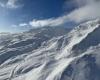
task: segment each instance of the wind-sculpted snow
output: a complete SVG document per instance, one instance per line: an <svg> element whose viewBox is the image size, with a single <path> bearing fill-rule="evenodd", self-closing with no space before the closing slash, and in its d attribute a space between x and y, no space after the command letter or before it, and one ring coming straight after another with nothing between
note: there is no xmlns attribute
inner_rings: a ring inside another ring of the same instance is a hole
<svg viewBox="0 0 100 80"><path fill-rule="evenodd" d="M27 32L22 33L18 34L9 34L9 39L8 36L2 37L1 38L0 45L2 46L0 49L0 80L100 80L100 76L99 78L100 72L100 62L99 64L100 58L100 36L99 38L100 30L100 21L98 20L93 20L95 21L90 21L79 26L75 28L69 32L69 29L67 29L59 27L50 27L34 29ZM61 29L61 33L60 31Z"/></svg>

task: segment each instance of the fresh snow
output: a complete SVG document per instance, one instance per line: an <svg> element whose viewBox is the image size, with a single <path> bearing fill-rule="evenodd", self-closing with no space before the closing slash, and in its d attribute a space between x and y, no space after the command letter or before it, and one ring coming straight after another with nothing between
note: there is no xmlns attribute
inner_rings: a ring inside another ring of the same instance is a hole
<svg viewBox="0 0 100 80"><path fill-rule="evenodd" d="M29 39L33 39L33 38L35 39L34 36L33 37L31 33L25 33L25 34L20 35L21 37L22 35L25 36L22 38L22 40L16 38L15 36L14 37L11 37L12 40L11 41L9 41L8 47L2 47L0 48L1 50L0 50L0 58L2 58L2 59L0 59L1 61L0 61L0 80L60 80L61 79L61 76L65 69L71 64L72 61L76 60L76 59L78 59L84 56L84 55L86 55L86 54L93 54L95 52L96 49L95 48L98 46L99 47L99 45L96 46L89 49L87 49L87 51L86 52L82 53L79 55L75 57L68 57L71 53L72 52L72 49L74 45L78 44L79 43L84 39L91 33L96 29L100 27L100 23L98 23L99 21L98 20L95 20L95 21L89 21L89 22L82 24L81 25L75 28L72 31L67 34L63 36L59 36L59 37L54 37L52 39L43 42L42 45L39 46L38 48L35 48L32 50L30 49L33 45L35 45L35 42L31 44L28 44L26 46L14 47L11 48L11 47L9 47L9 46L12 46L12 45L19 45L19 43L21 44L21 42L25 42L25 41L28 41ZM67 39L68 40L68 44L66 44L66 47L64 43L65 40L63 40L62 44L63 44L60 50L57 50L57 48L60 47L58 45L59 44L59 41L58 40L60 40L61 38L64 37L64 39ZM29 51L26 50L27 48L31 50ZM16 35L16 36L19 36L19 34ZM24 52L26 50L27 52ZM48 37L47 35L46 37ZM6 39L8 39L7 37ZM27 44L28 42L26 42ZM12 54L11 56L10 54ZM9 56L8 58L7 56ZM2 45L5 46L5 45ZM3 61L2 60L3 59Z"/></svg>

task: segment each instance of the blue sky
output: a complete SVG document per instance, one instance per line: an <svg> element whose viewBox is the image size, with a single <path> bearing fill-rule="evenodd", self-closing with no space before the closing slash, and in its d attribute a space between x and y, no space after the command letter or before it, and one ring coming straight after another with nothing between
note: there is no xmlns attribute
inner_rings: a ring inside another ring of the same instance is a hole
<svg viewBox="0 0 100 80"><path fill-rule="evenodd" d="M0 12L0 31L8 31L8 30L12 31L12 28L14 29L15 28L11 27L13 25L17 25L21 23L28 23L26 22L30 21L34 19L38 19L36 20L41 19L45 19L53 17L57 17L63 14L64 12L63 7L65 0L1 0L0 3L1 1ZM11 4L7 5L8 2L11 2ZM14 1L16 2L13 2ZM12 6L13 5L15 6Z"/></svg>
<svg viewBox="0 0 100 80"><path fill-rule="evenodd" d="M99 6L100 1L97 2L97 0L0 0L0 32L18 32L26 30L32 28L47 26L61 26L63 25L68 26L67 23L70 24L74 23L77 24L78 24L83 21L90 19L99 18L100 16L100 9L99 11L100 6ZM94 12L96 12L97 10L98 14ZM91 12L91 15L89 15L90 13L88 12Z"/></svg>

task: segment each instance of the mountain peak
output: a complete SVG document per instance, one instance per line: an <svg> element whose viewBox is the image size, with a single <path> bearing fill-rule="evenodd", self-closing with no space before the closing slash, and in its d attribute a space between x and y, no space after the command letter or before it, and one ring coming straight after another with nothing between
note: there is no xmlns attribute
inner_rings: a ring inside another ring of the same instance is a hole
<svg viewBox="0 0 100 80"><path fill-rule="evenodd" d="M100 25L100 19L95 19L97 20L86 21L88 22L83 23L78 26L74 28L74 30L79 31L80 30L84 30L94 27L96 27L96 25Z"/></svg>
<svg viewBox="0 0 100 80"><path fill-rule="evenodd" d="M99 24L100 20L98 19L90 21L89 21L79 25L79 26L76 27L68 33L67 38L68 36L68 45L65 45L67 46L63 49L62 54L58 55L58 56L57 60L58 59L65 57L69 57L67 56L70 55L74 46L79 44L80 43L86 38L87 38L87 36L95 30L100 27L100 22Z"/></svg>

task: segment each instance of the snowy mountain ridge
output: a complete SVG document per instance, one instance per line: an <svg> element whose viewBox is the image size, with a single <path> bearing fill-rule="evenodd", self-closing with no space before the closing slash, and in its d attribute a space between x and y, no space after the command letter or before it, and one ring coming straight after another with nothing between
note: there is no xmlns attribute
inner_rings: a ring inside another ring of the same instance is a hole
<svg viewBox="0 0 100 80"><path fill-rule="evenodd" d="M68 56L70 54L68 53L71 53L66 51L71 51L72 47L77 44L81 42L82 40L88 36L88 34L92 33L96 28L100 27L100 21L98 20L94 20L96 21L90 21L80 25L80 26L76 27L68 34L69 42L69 43L63 51L61 55L61 58L66 56L67 55ZM68 54L66 54L67 52ZM64 54L65 54L65 55L64 56Z"/></svg>
<svg viewBox="0 0 100 80"><path fill-rule="evenodd" d="M1 46L3 46L0 49L0 80L100 80L99 74L99 68L98 70L100 63L99 65L100 58L99 60L100 54L99 56L100 48L100 40L99 36L100 32L100 20L98 19L96 20L90 21L82 24L70 31L64 28L47 28L35 30L34 29L28 32L27 32L20 34L11 34L8 39L8 37L1 38L0 45ZM90 72L93 71L94 66L96 68L95 70L96 76L93 76L91 75L94 75ZM92 77L93 78L89 77L90 76L92 76ZM61 32L58 31L62 30L61 31ZM90 61L93 60L92 62ZM83 72L80 71L82 70ZM98 72L98 76L97 74Z"/></svg>

